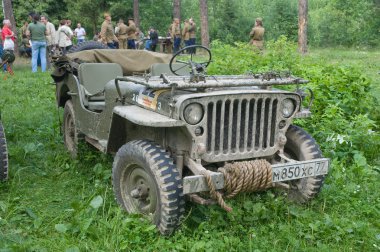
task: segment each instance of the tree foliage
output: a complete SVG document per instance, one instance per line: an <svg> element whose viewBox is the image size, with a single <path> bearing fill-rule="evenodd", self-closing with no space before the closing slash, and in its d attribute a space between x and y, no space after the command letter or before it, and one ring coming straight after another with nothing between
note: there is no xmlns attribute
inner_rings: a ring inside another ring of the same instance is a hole
<svg viewBox="0 0 380 252"><path fill-rule="evenodd" d="M316 46L374 46L379 45L380 19L380 1L376 0L348 1L344 0L314 0L309 2L309 21L308 34L309 44ZM298 17L298 10L297 1L287 0L266 1L252 0L231 1L227 0L208 0L208 8L209 32L211 41L217 39L231 44L237 41L247 42L249 38L249 33L256 17L262 17L266 31L265 40L277 39L282 35L286 36L292 41L297 41ZM13 0L16 21L20 27L27 18L27 14L32 11L47 14L57 26L59 19L69 18L74 22L82 22L85 28L90 32L100 28L103 12L109 11L115 21L119 18L127 18L133 16L133 0L112 0L108 1L102 0L95 1L85 0L65 0L61 1L43 0L36 2L24 0ZM173 17L174 4L173 0L147 0L139 2L140 27L144 32L152 25L158 30L160 35L165 35ZM197 37L200 41L200 18L199 1L180 0L180 11L182 19L193 17L198 25Z"/></svg>

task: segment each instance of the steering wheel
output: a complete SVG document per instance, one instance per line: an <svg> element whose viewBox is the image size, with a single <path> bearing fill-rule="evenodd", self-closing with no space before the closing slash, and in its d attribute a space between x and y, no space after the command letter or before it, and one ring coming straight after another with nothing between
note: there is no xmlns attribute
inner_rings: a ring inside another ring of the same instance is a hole
<svg viewBox="0 0 380 252"><path fill-rule="evenodd" d="M206 47L199 45L194 45L185 47L174 54L170 61L169 66L170 69L173 74L179 76L184 74L181 74L185 68L189 68L192 74L203 73L211 61L211 51ZM174 64L176 63L182 63L180 64Z"/></svg>

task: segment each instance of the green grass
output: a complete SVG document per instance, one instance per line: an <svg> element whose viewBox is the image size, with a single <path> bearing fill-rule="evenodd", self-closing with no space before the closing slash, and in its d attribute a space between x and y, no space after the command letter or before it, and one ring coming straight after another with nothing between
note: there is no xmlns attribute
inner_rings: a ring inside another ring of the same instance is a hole
<svg viewBox="0 0 380 252"><path fill-rule="evenodd" d="M310 57L320 60L324 60L328 63L341 64L346 64L361 65L363 70L363 74L371 78L374 92L374 96L380 101L380 49L364 50L344 49L346 48L336 49L316 49L310 48Z"/></svg>
<svg viewBox="0 0 380 252"><path fill-rule="evenodd" d="M322 192L311 204L301 206L289 202L280 191L270 190L260 193L241 195L227 202L234 208L233 213L227 213L217 206L207 207L188 204L186 218L181 228L171 237L161 237L153 226L138 215L128 215L119 208L115 202L110 179L110 171L112 164L112 156L101 155L90 148L85 148L82 160L71 160L65 150L60 132L59 114L63 113L55 107L55 86L51 85L52 80L48 73L31 74L29 67L15 66L15 75L0 83L0 107L9 145L10 161L10 180L0 185L0 251L380 251L380 212L379 167L356 163L348 167L335 160ZM311 53L310 57L326 58L328 62L348 62L366 64L370 60L369 68L363 74L368 74L379 65L374 54L362 52L370 59L352 51L318 50Z"/></svg>

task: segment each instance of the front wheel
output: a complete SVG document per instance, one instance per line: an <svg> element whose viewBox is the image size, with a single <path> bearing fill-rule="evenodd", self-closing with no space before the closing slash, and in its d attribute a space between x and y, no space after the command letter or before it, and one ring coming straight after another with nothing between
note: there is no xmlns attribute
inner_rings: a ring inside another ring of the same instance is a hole
<svg viewBox="0 0 380 252"><path fill-rule="evenodd" d="M122 146L118 151L115 157L112 170L113 186L117 201L128 213L140 213L149 217L162 234L170 234L177 228L182 218L184 211L184 199L182 191L182 180L176 167L173 163L173 159L169 155L162 147L152 142L145 140L132 141Z"/></svg>
<svg viewBox="0 0 380 252"><path fill-rule="evenodd" d="M1 121L0 124L0 181L4 181L7 180L8 176L8 158L7 145L4 131Z"/></svg>
<svg viewBox="0 0 380 252"><path fill-rule="evenodd" d="M298 161L309 160L318 158L322 158L322 153L318 145L314 139L305 131L301 128L293 125L291 125L288 130L286 134L287 140L285 147L285 152L286 156ZM319 176L307 177L296 180L290 182L290 189L288 195L289 199L300 203L304 203L314 198L319 192L323 184L325 176L320 174Z"/></svg>

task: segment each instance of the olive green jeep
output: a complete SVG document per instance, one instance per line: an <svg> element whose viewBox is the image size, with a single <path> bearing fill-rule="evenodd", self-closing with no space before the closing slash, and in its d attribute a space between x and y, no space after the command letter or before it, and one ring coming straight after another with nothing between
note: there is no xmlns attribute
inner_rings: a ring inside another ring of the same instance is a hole
<svg viewBox="0 0 380 252"><path fill-rule="evenodd" d="M211 50L201 46L194 46L182 49L173 56L139 50L94 50L74 52L58 59L52 76L56 83L56 95L58 107L64 107L63 120L64 143L73 158L78 158L78 143L83 140L104 153L114 154L112 177L115 196L119 204L130 213L141 213L148 216L163 234L171 233L179 226L184 214L186 200L206 205L217 203L228 211L232 211L224 200L242 192L248 192L277 187L285 190L289 197L300 202L305 202L315 197L320 190L329 168L329 160L324 158L315 140L301 128L291 124L293 119L310 116L310 109L301 107L306 96L302 91L291 92L272 88L283 85L302 85L308 81L291 76L280 76L274 73L227 76L220 75L210 76L206 74L207 67L211 62Z"/></svg>

